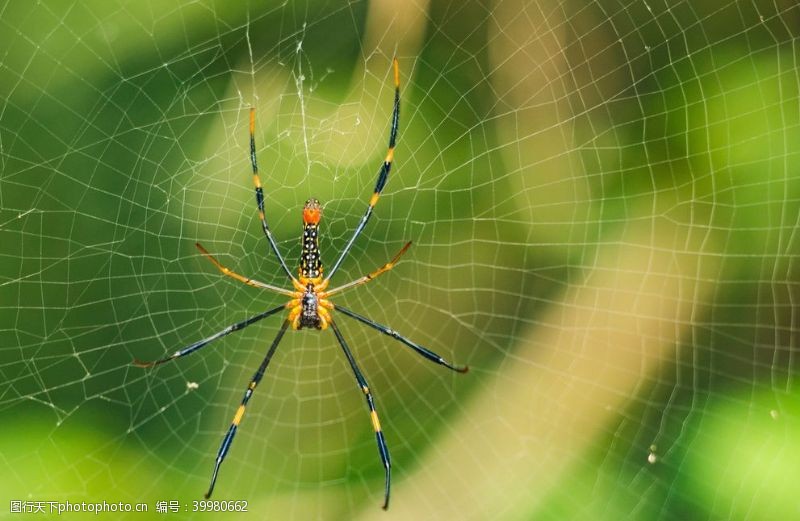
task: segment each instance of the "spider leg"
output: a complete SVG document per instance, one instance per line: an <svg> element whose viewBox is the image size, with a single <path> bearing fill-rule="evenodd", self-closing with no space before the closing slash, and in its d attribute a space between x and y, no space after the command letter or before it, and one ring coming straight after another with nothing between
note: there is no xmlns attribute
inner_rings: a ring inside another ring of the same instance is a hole
<svg viewBox="0 0 800 521"><path fill-rule="evenodd" d="M231 270L223 265L199 243L195 243L196 248L225 275L233 278L250 286L268 290L287 296L295 296L295 292L290 291L276 286L271 285L243 276Z"/></svg>
<svg viewBox="0 0 800 521"><path fill-rule="evenodd" d="M196 351L215 340L242 329L260 320L270 316L286 308L286 305L282 305L258 314L231 325L220 331L202 340L196 342L178 351L167 357L154 361L142 361L138 359L134 359L132 363L138 367L149 368L190 354Z"/></svg>
<svg viewBox="0 0 800 521"><path fill-rule="evenodd" d="M209 489L204 495L207 500L210 497L213 491L220 467L226 456L231 445L239 424L245 412L246 407L256 387L262 379L265 372L270 361L290 323L288 320L285 320L272 343L266 355L258 369L254 375L246 390L240 405L236 412L231 424L222 442L217 455Z"/></svg>
<svg viewBox="0 0 800 521"><path fill-rule="evenodd" d="M390 493L391 469L391 463L389 453L374 404L373 398L367 383L338 327L334 321L330 320L329 324L344 352L352 369L360 389L364 393L370 412L371 421L375 432L378 449L385 471L385 493L383 509L388 509Z"/></svg>
<svg viewBox="0 0 800 521"><path fill-rule="evenodd" d="M411 240L403 246L403 247L390 261L383 266L372 272L344 285L334 288L329 291L325 291L320 294L320 298L326 298L336 293L338 293L347 289L367 283L383 273L392 269L399 260L402 255L407 251L411 244Z"/></svg>
<svg viewBox="0 0 800 521"><path fill-rule="evenodd" d="M255 131L255 108L251 106L250 113L250 123L249 127L250 145L250 155L258 212L264 234L268 240L271 248L278 260L282 268L291 280L296 281L295 277L292 275L278 249L266 219L264 207L264 196L261 182L258 171L256 156L255 139L254 135Z"/></svg>
<svg viewBox="0 0 800 521"><path fill-rule="evenodd" d="M388 148L388 150L380 169L375 187L367 209L360 221L353 235L348 242L337 260L324 280L329 280L337 270L347 254L351 249L354 242L363 230L367 223L386 183L392 165L399 121L400 95L400 85L399 66L396 57L393 61L395 89L394 104Z"/></svg>
<svg viewBox="0 0 800 521"><path fill-rule="evenodd" d="M335 309L350 317L363 323L399 341L409 347L422 356L429 360L444 366L459 373L465 373L469 371L469 366L456 366L451 364L434 352L406 338L388 327L373 321L346 308L336 305Z"/></svg>

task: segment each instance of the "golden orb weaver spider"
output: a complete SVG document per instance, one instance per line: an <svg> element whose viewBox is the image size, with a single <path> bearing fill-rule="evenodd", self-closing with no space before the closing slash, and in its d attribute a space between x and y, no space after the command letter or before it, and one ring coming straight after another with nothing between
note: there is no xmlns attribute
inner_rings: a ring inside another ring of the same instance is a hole
<svg viewBox="0 0 800 521"><path fill-rule="evenodd" d="M291 298L286 304L268 310L231 325L164 358L149 362L134 359L133 364L140 367L152 367L190 354L220 338L284 310L289 312L247 388L226 434L219 448L206 498L211 496L222 464L229 450L248 403L256 387L262 379L275 351L289 326L296 330L306 328L325 330L330 326L349 363L358 385L366 400L381 460L385 470L384 509L388 508L390 494L391 468L390 457L370 389L331 313L335 310L397 340L425 358L460 373L466 373L469 367L452 365L437 354L403 336L386 326L375 322L348 309L331 303L329 297L353 287L365 284L385 272L391 270L410 246L410 241L385 265L370 273L343 285L327 290L330 280L365 227L386 183L392 164L399 122L400 88L399 64L395 58L393 62L395 91L388 150L380 169L375 187L366 210L354 232L328 274L324 278L318 243L319 224L322 214L320 202L311 197L304 205L302 247L298 277L293 276L278 249L265 216L263 190L257 167L255 143L255 108L250 108L250 156L258 213L262 229L283 270L291 280L294 291L261 282L238 274L223 265L200 244L195 244L199 251L224 274L248 285L280 294Z"/></svg>

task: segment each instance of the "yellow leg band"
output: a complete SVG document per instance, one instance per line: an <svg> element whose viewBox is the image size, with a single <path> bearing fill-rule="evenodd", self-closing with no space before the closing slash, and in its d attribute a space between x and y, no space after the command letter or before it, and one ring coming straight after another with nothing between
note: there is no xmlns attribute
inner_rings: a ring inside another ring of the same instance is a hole
<svg viewBox="0 0 800 521"><path fill-rule="evenodd" d="M371 411L371 418L372 422L375 432L380 432L381 430L381 426L376 411L372 410L374 411Z"/></svg>
<svg viewBox="0 0 800 521"><path fill-rule="evenodd" d="M233 420L233 424L237 426L238 426L243 416L245 411L245 407L244 405L240 405L237 411Z"/></svg>

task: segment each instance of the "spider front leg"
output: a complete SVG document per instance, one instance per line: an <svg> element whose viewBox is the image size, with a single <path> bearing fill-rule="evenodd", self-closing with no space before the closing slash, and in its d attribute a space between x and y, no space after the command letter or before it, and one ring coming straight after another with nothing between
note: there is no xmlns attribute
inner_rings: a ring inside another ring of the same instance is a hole
<svg viewBox="0 0 800 521"><path fill-rule="evenodd" d="M262 379L270 361L290 323L287 318L283 323L260 366L254 375L245 392L245 394L219 449L215 463L210 485L208 491L204 494L207 500L212 494L218 475L220 467L226 456L229 450L239 425L242 419L249 401L256 387Z"/></svg>
<svg viewBox="0 0 800 521"><path fill-rule="evenodd" d="M344 338L335 322L331 320L330 325L351 367L360 389L364 395L370 412L370 416L373 428L376 436L376 440L380 457L385 470L385 480L384 503L382 507L384 510L388 509L390 494L391 470L391 462L389 453L375 407L373 398L366 380L360 370Z"/></svg>
<svg viewBox="0 0 800 521"><path fill-rule="evenodd" d="M318 302L319 305L318 309L318 313L320 320L320 329L325 330L332 321L331 316L329 310L333 310L333 305L328 301L324 299L319 299Z"/></svg>

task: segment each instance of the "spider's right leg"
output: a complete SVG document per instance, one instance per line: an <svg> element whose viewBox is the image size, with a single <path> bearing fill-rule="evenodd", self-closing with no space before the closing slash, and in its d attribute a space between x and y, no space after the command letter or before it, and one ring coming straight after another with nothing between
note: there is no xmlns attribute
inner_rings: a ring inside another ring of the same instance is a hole
<svg viewBox="0 0 800 521"><path fill-rule="evenodd" d="M389 452L375 407L374 400L366 380L356 362L344 338L335 321L331 320L329 323L351 367L360 389L364 395L369 409L371 420L376 437L378 450L385 473L384 502L382 507L384 510L388 509L390 496L391 474L391 462Z"/></svg>
<svg viewBox="0 0 800 521"><path fill-rule="evenodd" d="M400 96L400 83L399 66L396 57L393 61L394 79L395 89L393 111L391 120L390 133L387 153L379 171L377 181L366 211L357 225L356 229L324 280L328 282L337 270L352 247L356 239L361 233L365 227L369 219L387 181L392 166L399 124Z"/></svg>
<svg viewBox="0 0 800 521"><path fill-rule="evenodd" d="M361 285L371 281L378 276L390 270L394 267L401 257L408 249L411 245L411 241L408 241L403 247L388 263L372 272L346 284L327 291L321 291L320 297L326 299L331 296L347 289Z"/></svg>

